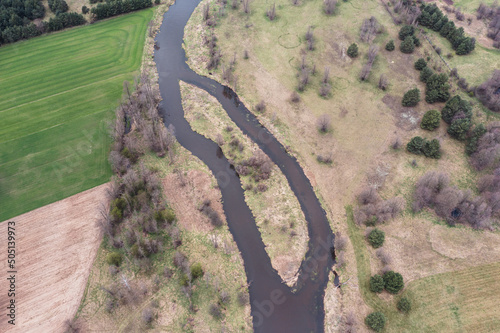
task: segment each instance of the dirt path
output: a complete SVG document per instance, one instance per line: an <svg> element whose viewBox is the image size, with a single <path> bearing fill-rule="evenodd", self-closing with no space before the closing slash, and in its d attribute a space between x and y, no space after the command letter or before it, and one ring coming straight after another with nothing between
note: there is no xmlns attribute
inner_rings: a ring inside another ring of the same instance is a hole
<svg viewBox="0 0 500 333"><path fill-rule="evenodd" d="M0 298L1 317L0 324L0 332L64 332L64 321L75 315L86 286L88 275L101 240L96 222L99 204L105 197L106 184L94 188L24 214L9 220L16 222L16 264L17 268L16 283L16 317L15 326L8 324L5 314L7 305L9 301L6 294L8 288L5 276L7 269L7 256L5 241L7 233L7 222L0 223L0 230L2 249L0 256L1 267Z"/></svg>

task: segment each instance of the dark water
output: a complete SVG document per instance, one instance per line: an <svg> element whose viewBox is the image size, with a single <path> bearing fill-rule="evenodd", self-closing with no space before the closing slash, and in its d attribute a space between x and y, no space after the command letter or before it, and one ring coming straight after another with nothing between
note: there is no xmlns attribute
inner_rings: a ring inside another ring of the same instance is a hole
<svg viewBox="0 0 500 333"><path fill-rule="evenodd" d="M239 100L236 94L230 89L209 78L200 76L192 71L186 64L185 54L182 45L184 28L190 16L200 0L178 0L165 15L157 40L155 55L159 76L159 84L163 101L161 106L165 123L174 125L178 142L203 161L211 170L216 177L222 193L223 205L230 230L242 255L249 287L254 329L257 332L322 332L324 319L323 298L329 271L332 267L334 254L332 246L333 236L326 215L319 202L309 181L295 158L289 156L283 147L258 121ZM307 221L310 241L306 259L302 262L297 290L294 294L289 287L281 283L280 277L273 268L252 215L244 199L244 195L239 178L216 144L193 131L184 117L179 86L179 79L195 85L216 97L231 118L243 132L249 136L281 169L298 199Z"/></svg>

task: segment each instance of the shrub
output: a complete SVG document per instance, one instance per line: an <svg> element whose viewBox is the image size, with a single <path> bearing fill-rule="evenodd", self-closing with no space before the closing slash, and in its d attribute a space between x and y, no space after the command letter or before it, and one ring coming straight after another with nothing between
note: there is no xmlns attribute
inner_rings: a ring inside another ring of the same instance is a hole
<svg viewBox="0 0 500 333"><path fill-rule="evenodd" d="M416 136L411 139L406 148L408 152L418 155L421 155L425 143L425 139L419 136Z"/></svg>
<svg viewBox="0 0 500 333"><path fill-rule="evenodd" d="M385 45L385 49L388 51L393 51L395 48L395 44L393 40L391 40Z"/></svg>
<svg viewBox="0 0 500 333"><path fill-rule="evenodd" d="M414 35L414 27L410 25L406 25L402 27L399 32L399 39L403 42L406 38Z"/></svg>
<svg viewBox="0 0 500 333"><path fill-rule="evenodd" d="M402 275L393 271L388 271L383 275L384 285L385 283L385 288L389 293L396 294L404 287L404 284Z"/></svg>
<svg viewBox="0 0 500 333"><path fill-rule="evenodd" d="M402 100L402 105L406 107L412 107L417 105L420 100L420 90L417 88L410 90L405 93Z"/></svg>
<svg viewBox="0 0 500 333"><path fill-rule="evenodd" d="M467 136L469 130L472 125L469 118L462 118L460 119L453 120L453 121L447 130L448 134L454 138L461 141L466 140Z"/></svg>
<svg viewBox="0 0 500 333"><path fill-rule="evenodd" d="M380 312L374 312L370 314L365 318L365 324L370 328L377 332L379 332L384 328L386 319L385 318L384 314Z"/></svg>
<svg viewBox="0 0 500 333"><path fill-rule="evenodd" d="M336 8L337 0L324 0L324 11L327 15L331 15L334 14Z"/></svg>
<svg viewBox="0 0 500 333"><path fill-rule="evenodd" d="M373 246L371 247L377 248L381 247L383 245L385 238L385 234L382 230L375 228L369 233L368 238L369 243Z"/></svg>
<svg viewBox="0 0 500 333"><path fill-rule="evenodd" d="M424 69L427 65L427 63L423 58L419 58L414 64L415 69L420 71Z"/></svg>
<svg viewBox="0 0 500 333"><path fill-rule="evenodd" d="M196 263L191 266L191 274L192 280L194 280L203 276L204 274L204 272L200 263Z"/></svg>
<svg viewBox="0 0 500 333"><path fill-rule="evenodd" d="M221 319L222 315L222 312L219 304L213 303L209 305L209 312L214 318L215 319Z"/></svg>
<svg viewBox="0 0 500 333"><path fill-rule="evenodd" d="M82 12L82 14L87 14L90 10L87 6L83 5L81 10Z"/></svg>
<svg viewBox="0 0 500 333"><path fill-rule="evenodd" d="M427 130L432 131L439 127L441 118L441 114L436 110L428 110L424 115L421 122L420 127L423 129Z"/></svg>
<svg viewBox="0 0 500 333"><path fill-rule="evenodd" d="M358 55L358 47L356 43L352 43L348 48L347 51L347 55L351 58L356 58Z"/></svg>
<svg viewBox="0 0 500 333"><path fill-rule="evenodd" d="M411 310L411 303L407 297L403 297L398 301L397 306L398 310L402 312L407 313Z"/></svg>
<svg viewBox="0 0 500 333"><path fill-rule="evenodd" d="M409 36L404 39L404 40L400 45L400 51L404 53L409 54L413 53L415 46L414 41L412 36Z"/></svg>
<svg viewBox="0 0 500 333"><path fill-rule="evenodd" d="M384 280L383 279L381 275L376 274L370 278L370 282L369 283L371 292L380 293L384 290L385 286Z"/></svg>
<svg viewBox="0 0 500 333"><path fill-rule="evenodd" d="M106 258L106 262L110 265L113 265L118 267L120 266L123 259L123 257L121 253L117 252L114 251L109 253Z"/></svg>

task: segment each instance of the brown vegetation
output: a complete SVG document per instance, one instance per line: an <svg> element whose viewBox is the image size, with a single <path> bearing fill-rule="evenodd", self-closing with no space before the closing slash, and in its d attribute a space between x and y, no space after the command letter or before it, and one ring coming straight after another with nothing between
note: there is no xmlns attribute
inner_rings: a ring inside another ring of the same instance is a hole
<svg viewBox="0 0 500 333"><path fill-rule="evenodd" d="M356 208L354 212L354 217L355 221L358 225L365 224L371 226L383 223L397 216L403 208L403 200L400 198L392 198L384 201L380 197L376 190L371 187L366 187L361 191L357 197L359 207Z"/></svg>
<svg viewBox="0 0 500 333"><path fill-rule="evenodd" d="M360 38L363 42L370 43L372 42L376 35L380 33L382 31L382 27L381 26L375 17L374 18L373 16L368 19L364 20L360 30Z"/></svg>
<svg viewBox="0 0 500 333"><path fill-rule="evenodd" d="M477 97L486 107L495 112L500 112L500 70L495 70L491 78L480 85L476 88L475 93Z"/></svg>

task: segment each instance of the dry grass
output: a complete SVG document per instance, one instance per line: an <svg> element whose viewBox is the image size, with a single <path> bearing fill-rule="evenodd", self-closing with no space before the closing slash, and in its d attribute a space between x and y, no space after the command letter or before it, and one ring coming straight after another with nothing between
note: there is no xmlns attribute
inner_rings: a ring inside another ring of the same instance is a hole
<svg viewBox="0 0 500 333"><path fill-rule="evenodd" d="M374 252L367 249L361 230L354 226L347 228L344 206L352 202L355 194L367 180L367 176L380 162L388 167L389 173L381 194L384 199L398 195L403 196L409 203L415 180L428 170L448 170L455 185L464 188L474 188L477 175L470 167L463 154L464 146L448 137L444 123L436 132L425 132L418 127L419 119L428 109L442 109L443 104L428 105L424 101L410 111L400 106L401 98L405 91L416 86L422 91L426 90L413 67L414 61L428 53L431 57L431 65L444 66L422 38L423 46L412 55L405 55L398 51L398 27L394 26L390 17L379 2L354 0L338 3L338 13L330 18L322 15L320 2L306 2L297 7L283 0L277 3L280 15L274 23L267 21L264 14L268 6L263 0L252 1L252 15L246 16L237 11L228 10L228 15L220 20L215 30L223 55L223 63L229 61L235 51L239 56L235 71L239 79L237 93L246 105L251 106L262 100L266 100L266 112L257 115L262 123L297 157L311 181L332 222L332 228L347 234L348 229L351 241L345 252L347 264L340 272L341 282L350 281L341 288L342 313L354 310L361 324L370 307L394 312L394 305L367 293L366 277L380 268ZM497 261L496 256L483 258L481 251L472 249L463 260L459 257L464 250L463 243L471 239L481 239L486 247L497 248L498 234L480 234L468 229L452 229L461 231L455 235L457 242L444 244L442 234L449 230L432 214L423 212L415 216L407 210L403 216L383 227L387 234L387 247L393 250L394 267L402 272L406 279L411 280L473 266L476 259L480 263ZM450 62L472 84L483 81L499 63L498 51L490 51L478 45L473 54L462 57L454 56ZM384 32L373 41L381 47L368 82L360 82L358 78L368 50L368 45L359 41L358 34L363 20L373 15L384 27ZM299 103L290 103L290 96L297 86L297 74L303 54L306 54L306 63L320 70L328 65L333 89L331 99L324 100L318 94L322 74L313 76ZM198 72L207 75L205 49L197 46L203 32L199 6L185 29L186 49L190 66ZM395 151L389 147L395 137L400 137L404 146L415 135L440 139L444 156L439 160L431 160L409 154L402 149ZM315 126L316 120L321 114L329 114L332 120L332 130L325 135L319 134ZM307 44L301 39L311 25L315 26L314 33L316 43L314 52L305 52ZM358 43L360 56L353 60L345 55L347 47L352 42ZM333 162L330 166L316 162L317 154L333 153ZM389 78L389 87L385 92L376 88L381 74ZM384 49L385 43L391 39L396 41L396 50L390 53ZM474 113L483 120L490 119L475 102ZM327 315L326 325L338 325L338 317ZM448 54L449 42L443 39L443 54ZM214 71L212 76L222 82L220 71ZM326 295L335 295L330 283ZM243 50L248 50L249 59L243 59ZM413 123L408 123L409 116L414 117ZM396 318L399 314L393 313L390 318ZM416 168L410 163L414 160L417 164Z"/></svg>
<svg viewBox="0 0 500 333"><path fill-rule="evenodd" d="M292 285L296 282L296 274L307 249L307 233L306 222L298 201L291 190L285 177L277 166L273 164L271 174L269 179L257 183L249 176L240 175L242 185L245 190L246 201L254 216L273 266L287 284ZM240 129L234 124L214 97L194 86L181 82L181 91L185 116L194 130L212 140L217 142L217 136L222 136L224 143L221 147L226 157L233 160L235 164L259 152L263 154L255 143L242 133ZM231 147L229 142L236 139L242 144L243 150ZM268 188L264 193L256 190L258 184L265 184ZM230 132L226 131L227 126L234 129ZM253 189L246 189L249 185ZM292 231L295 235L291 235Z"/></svg>

